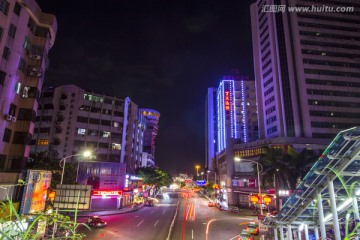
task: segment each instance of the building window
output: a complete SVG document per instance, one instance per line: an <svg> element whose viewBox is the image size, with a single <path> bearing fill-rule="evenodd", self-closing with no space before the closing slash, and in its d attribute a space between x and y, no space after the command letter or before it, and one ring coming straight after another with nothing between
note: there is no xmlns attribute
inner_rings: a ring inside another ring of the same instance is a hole
<svg viewBox="0 0 360 240"><path fill-rule="evenodd" d="M4 155L0 154L0 169L4 169L5 167L6 159L6 155Z"/></svg>
<svg viewBox="0 0 360 240"><path fill-rule="evenodd" d="M3 139L3 142L7 142L9 143L10 141L12 132L11 129L5 128Z"/></svg>
<svg viewBox="0 0 360 240"><path fill-rule="evenodd" d="M30 41L28 37L25 37L24 39L23 48L29 50L30 50L31 46L31 45Z"/></svg>
<svg viewBox="0 0 360 240"><path fill-rule="evenodd" d="M111 133L107 131L103 131L102 137L103 136L105 138L109 138L111 134Z"/></svg>
<svg viewBox="0 0 360 240"><path fill-rule="evenodd" d="M3 85L5 80L6 73L0 70L0 85Z"/></svg>
<svg viewBox="0 0 360 240"><path fill-rule="evenodd" d="M43 145L41 146L48 145L48 139L41 139L37 140L37 145Z"/></svg>
<svg viewBox="0 0 360 240"><path fill-rule="evenodd" d="M21 108L19 110L18 116L18 120L22 120L31 121L33 117L35 114L35 112L33 112L33 109L29 109Z"/></svg>
<svg viewBox="0 0 360 240"><path fill-rule="evenodd" d="M117 150L121 150L121 144L116 143L112 143L112 149Z"/></svg>
<svg viewBox="0 0 360 240"><path fill-rule="evenodd" d="M0 41L1 41L3 30L2 26L1 28L0 26Z"/></svg>
<svg viewBox="0 0 360 240"><path fill-rule="evenodd" d="M77 132L78 135L85 135L86 133L86 129L80 128L79 128Z"/></svg>
<svg viewBox="0 0 360 240"><path fill-rule="evenodd" d="M15 144L27 144L28 137L28 133L26 132L14 132L13 139L12 143Z"/></svg>
<svg viewBox="0 0 360 240"><path fill-rule="evenodd" d="M31 31L32 32L33 32L35 28L35 24L34 20L30 17L29 16L28 24L27 25Z"/></svg>
<svg viewBox="0 0 360 240"><path fill-rule="evenodd" d="M18 68L21 72L25 73L26 65L26 61L22 58L20 58Z"/></svg>
<svg viewBox="0 0 360 240"><path fill-rule="evenodd" d="M8 35L13 38L15 38L16 30L17 29L15 25L11 24L10 23L9 32L8 30Z"/></svg>
<svg viewBox="0 0 360 240"><path fill-rule="evenodd" d="M17 2L15 2L14 9L14 13L18 16L20 16L21 9L21 5Z"/></svg>
<svg viewBox="0 0 360 240"><path fill-rule="evenodd" d="M6 0L0 0L0 11L6 15L8 14L9 6L10 5L8 1Z"/></svg>
<svg viewBox="0 0 360 240"><path fill-rule="evenodd" d="M8 60L10 55L10 48L9 48L5 46L4 49L3 54L2 58L3 56L3 59Z"/></svg>

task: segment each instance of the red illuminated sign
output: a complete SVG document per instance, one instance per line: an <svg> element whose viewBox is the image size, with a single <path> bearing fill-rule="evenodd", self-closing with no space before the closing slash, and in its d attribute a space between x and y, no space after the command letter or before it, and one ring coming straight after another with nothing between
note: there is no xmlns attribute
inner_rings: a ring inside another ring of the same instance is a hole
<svg viewBox="0 0 360 240"><path fill-rule="evenodd" d="M122 191L120 190L93 190L93 194L94 196L113 195L122 195Z"/></svg>
<svg viewBox="0 0 360 240"><path fill-rule="evenodd" d="M225 109L226 111L230 111L230 92L228 91L223 92L225 93Z"/></svg>

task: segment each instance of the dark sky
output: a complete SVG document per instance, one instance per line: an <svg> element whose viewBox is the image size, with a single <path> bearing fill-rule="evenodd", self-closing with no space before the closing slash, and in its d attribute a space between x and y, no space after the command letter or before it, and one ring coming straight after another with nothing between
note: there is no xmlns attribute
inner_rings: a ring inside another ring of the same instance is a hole
<svg viewBox="0 0 360 240"><path fill-rule="evenodd" d="M45 78L45 85L53 85L74 84L82 88L120 97L129 96L139 107L156 109L160 112L159 131L156 141L156 162L159 167L172 173L186 172L195 173L195 164L205 165L205 98L208 87L216 87L221 77L230 73L231 69L239 69L242 75L248 75L253 79L253 66L250 15L250 5L254 0L99 0L37 0L42 10L55 15L58 22L58 29L55 44L49 53L50 65Z"/></svg>

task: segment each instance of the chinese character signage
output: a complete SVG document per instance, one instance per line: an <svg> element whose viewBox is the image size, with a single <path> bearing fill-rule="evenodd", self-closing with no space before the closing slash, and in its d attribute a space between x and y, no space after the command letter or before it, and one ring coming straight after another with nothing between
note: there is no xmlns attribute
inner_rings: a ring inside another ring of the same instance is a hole
<svg viewBox="0 0 360 240"><path fill-rule="evenodd" d="M31 214L44 211L45 209L45 204L47 199L48 189L50 186L52 175L51 171L43 170L27 170L26 186L24 190L23 200L22 201L21 210L20 210L22 214Z"/></svg>
<svg viewBox="0 0 360 240"><path fill-rule="evenodd" d="M224 90L224 98L225 98L224 100L226 113L229 113L230 109L230 91L226 90L225 92Z"/></svg>

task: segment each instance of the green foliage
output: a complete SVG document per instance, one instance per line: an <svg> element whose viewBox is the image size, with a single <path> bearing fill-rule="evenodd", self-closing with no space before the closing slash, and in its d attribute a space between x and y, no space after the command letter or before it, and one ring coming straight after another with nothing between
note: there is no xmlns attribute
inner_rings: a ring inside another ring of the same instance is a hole
<svg viewBox="0 0 360 240"><path fill-rule="evenodd" d="M54 160L52 160L48 157L46 152L36 152L38 153L34 153L29 157L33 160L28 165L28 169L32 169L47 170L51 171L52 173L51 189L55 189L57 184L59 184L61 179L62 168L60 165L60 159ZM76 184L77 164L75 163L71 163L69 160L66 162L64 174L63 184Z"/></svg>
<svg viewBox="0 0 360 240"><path fill-rule="evenodd" d="M136 169L136 173L139 177L143 178L143 183L146 184L153 186L156 190L156 191L161 188L159 187L165 186L169 186L172 182L172 178L170 174L158 168L152 167L142 167L144 168L140 168Z"/></svg>
<svg viewBox="0 0 360 240"><path fill-rule="evenodd" d="M70 217L59 214L55 212L48 214L44 212L38 212L32 215L20 215L17 211L13 202L11 198L7 197L8 198L6 202L0 202L0 210L2 213L6 213L6 215L0 218L0 240L34 240L43 237L43 233L40 232L38 227L45 226L52 227L55 222L59 229L58 233L62 230L62 235L55 234L55 237L50 239L72 239L81 240L86 236L84 234L76 233L79 226L83 225L90 230L88 226L82 223L77 223L76 220L77 212L77 208L75 211L75 219L71 221ZM21 182L15 186L23 185L23 181L19 181ZM26 227L26 223L29 223L28 227ZM64 235L66 231L68 234Z"/></svg>
<svg viewBox="0 0 360 240"><path fill-rule="evenodd" d="M275 148L267 147L264 154L260 155L259 162L264 168L262 180L264 186L272 186L275 184L277 185L273 187L285 187L289 189L295 189L297 184L298 180L303 178L313 164L318 158L318 156L315 152L311 150L305 149L299 153L288 154L283 152L283 150L279 148ZM276 180L276 183L274 183L274 176Z"/></svg>

